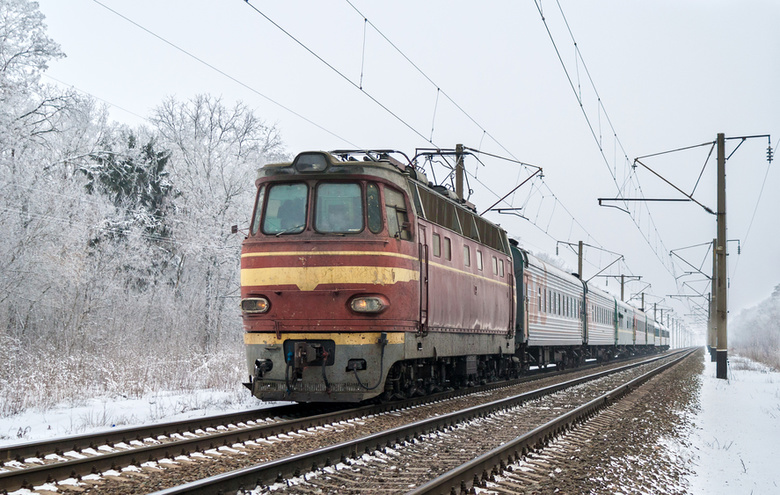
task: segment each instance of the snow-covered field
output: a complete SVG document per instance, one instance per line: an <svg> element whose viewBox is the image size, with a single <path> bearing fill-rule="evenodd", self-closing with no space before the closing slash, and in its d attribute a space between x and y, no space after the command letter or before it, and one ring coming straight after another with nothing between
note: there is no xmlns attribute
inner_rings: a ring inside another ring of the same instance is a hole
<svg viewBox="0 0 780 495"><path fill-rule="evenodd" d="M780 373L771 371L762 365L737 356L730 356L729 380L719 380L715 378L716 367L707 354L701 388L701 409L694 421L696 427L690 438L691 455L695 465L695 473L690 480L690 491L694 494L780 494Z"/></svg>
<svg viewBox="0 0 780 495"><path fill-rule="evenodd" d="M715 364L706 359L702 378L701 407L693 421L695 427L688 439L677 445L669 445L681 459L690 459L694 473L689 480L689 491L694 494L765 494L780 493L780 470L777 463L780 458L780 373L738 356L730 356L729 380L715 379ZM22 414L0 419L0 446L57 436L63 436L152 422L160 422L256 408L263 404L245 394L203 391L195 393L158 393L134 400L111 398L91 399L76 407L64 405L43 411L30 410Z"/></svg>

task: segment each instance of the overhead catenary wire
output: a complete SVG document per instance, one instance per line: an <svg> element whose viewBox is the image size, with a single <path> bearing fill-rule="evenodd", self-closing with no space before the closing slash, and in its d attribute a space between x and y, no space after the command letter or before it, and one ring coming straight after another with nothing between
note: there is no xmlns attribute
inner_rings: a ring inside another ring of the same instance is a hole
<svg viewBox="0 0 780 495"><path fill-rule="evenodd" d="M77 92L91 97L106 104L136 117L144 121L151 123L151 122L148 118L109 101L86 91L62 80L43 72L42 76L52 80L60 84L71 88Z"/></svg>
<svg viewBox="0 0 780 495"><path fill-rule="evenodd" d="M363 88L361 84L356 83L342 72L335 67L315 52L305 44L273 20L262 11L251 3L250 0L243 0L248 6L282 32L300 46L338 75L365 95L375 103L414 133L424 140L433 143L427 139L423 133L417 129Z"/></svg>
<svg viewBox="0 0 780 495"><path fill-rule="evenodd" d="M536 6L560 63L581 110L593 138L597 145L605 165L616 187L619 198L625 198L625 189L627 185L633 184L640 197L645 198L641 184L634 172L634 168L629 166L629 159L613 125L585 62L560 2L556 0L557 5L570 37L574 45L577 81L576 87L564 61L546 18L540 0L534 0ZM665 252L666 248L650 211L646 205L634 205L633 212L629 210L630 205L626 204L625 210L629 215L640 234L665 269L675 278L676 273L675 264L661 256L661 251ZM598 132L595 127L584 105L579 72L580 62L596 97L598 117ZM614 142L614 171L604 152L602 122L602 112L607 123L612 131ZM624 167L628 171L622 184L618 184L617 175L617 149L618 145L623 153L625 163ZM646 234L641 225L641 213L644 209L647 213L648 226ZM660 250L658 244L662 245Z"/></svg>
<svg viewBox="0 0 780 495"><path fill-rule="evenodd" d="M347 4L354 9L356 13L363 17L370 26L395 50L413 67L432 85L437 88L437 99L439 92L456 108L483 132L483 136L487 135L505 152L509 154L513 158L517 159L509 150L490 133L472 116L457 102L444 91L414 62L394 43L373 23L363 15L361 11L355 7L353 3L349 0L345 0Z"/></svg>
<svg viewBox="0 0 780 495"><path fill-rule="evenodd" d="M362 81L358 85L333 65L324 59L313 50L255 6L248 0L244 0L247 5L300 46L346 81L364 93L382 108L395 118L399 120L419 136L434 144L433 137L434 124L432 123L430 139L423 136L421 132L417 130L366 91L362 86ZM444 96L487 135L512 157L520 163L512 153L497 140L456 102L401 50L359 10L349 1L349 0L345 1L360 15L364 22L371 26L379 34L430 83L436 87L437 93L437 103L439 94ZM554 208L548 222L547 231L555 212ZM477 181L489 190L491 189L480 181ZM569 210L564 208L570 216L574 219ZM556 204L560 201L555 197ZM578 220L577 225L582 227ZM435 108L434 110L434 122L435 120Z"/></svg>
<svg viewBox="0 0 780 495"><path fill-rule="evenodd" d="M616 173L609 165L609 161L606 156L601 138L601 131L597 132L584 106L581 94L577 89L561 54L543 11L540 0L534 0L536 6L563 70L571 88L574 93L592 136L596 142L603 160L618 192L619 197L624 198L623 186L619 185ZM570 36L575 46L575 54L578 65L581 61L597 99L599 120L603 111L608 124L612 130L614 138L623 152L626 162L628 162L628 157L618 137L593 80L581 54L580 50L560 3L556 0L558 7ZM673 266L667 266L666 261L660 254L658 250L652 243L647 235L643 232L633 214L629 213L630 217L646 242L664 267L674 276ZM657 241L664 245L656 226L648 209L648 217L655 233ZM628 177L633 177L629 172ZM626 212L628 207L626 204Z"/></svg>
<svg viewBox="0 0 780 495"><path fill-rule="evenodd" d="M255 94L323 131L338 139L354 147L358 147L354 143L306 117L298 112L266 95L255 88L229 74L199 57L150 30L126 16L97 0L92 1L152 36L203 65L218 73Z"/></svg>
<svg viewBox="0 0 780 495"><path fill-rule="evenodd" d="M751 231L766 184L771 166L771 161L768 160L767 166L759 192L753 212L744 237L742 240L742 247L744 249ZM738 256L736 261L732 270L731 278L732 280L736 278L740 257ZM772 150L771 155L776 151L777 145L772 149L770 144L769 149Z"/></svg>
<svg viewBox="0 0 780 495"><path fill-rule="evenodd" d="M302 115L294 111L212 65L188 51L181 48L169 41L103 4L97 0L93 1L163 42L173 47L182 53L226 77L304 120L327 132L335 137L355 146L346 139L319 125ZM362 81L357 84L334 67L265 15L247 0L244 2L267 19L279 29L323 63L337 73L350 84L356 87L383 109L410 129L416 134L427 141L432 142L432 136L428 139L398 115L393 112L379 100L362 89ZM439 86L435 85L438 93L445 97L482 131L482 138L489 137L508 154L514 158L513 154L456 102L443 90ZM364 24L372 27L411 64L433 84L432 80L415 64L368 19L364 15L362 19ZM582 225L565 207L563 208L577 224ZM561 203L556 196L555 203ZM549 189L549 185L545 184L545 188ZM487 185L481 184L488 189Z"/></svg>

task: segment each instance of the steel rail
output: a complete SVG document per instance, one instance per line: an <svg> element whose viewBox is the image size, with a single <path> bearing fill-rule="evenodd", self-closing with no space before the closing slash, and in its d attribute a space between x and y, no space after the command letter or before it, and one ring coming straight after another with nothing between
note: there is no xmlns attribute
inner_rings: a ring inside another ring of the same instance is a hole
<svg viewBox="0 0 780 495"><path fill-rule="evenodd" d="M340 405L324 403L315 405L288 404L233 413L132 427L123 427L92 433L67 436L43 440L0 446L0 464L9 461L23 462L26 458L41 458L49 454L60 454L70 451L79 451L89 448L96 449L101 446L111 446L121 443L128 443L135 440L142 441L147 438L155 438L159 436L167 436L222 426L278 417L300 416L305 408L307 416L344 408ZM523 382L545 376L551 376L556 371L540 370L539 374L531 373L517 379L500 382L492 382L488 384L455 391L448 391L421 397L387 403L394 407L401 408L427 401L440 400L462 394L488 390ZM598 366L594 364L557 372L562 374L575 372Z"/></svg>
<svg viewBox="0 0 780 495"><path fill-rule="evenodd" d="M134 440L142 440L146 438L198 430L239 423L277 416L282 417L298 413L299 405L285 405L277 407L260 408L249 411L162 423L137 427L114 428L108 431L79 435L68 436L46 440L29 442L0 447L0 463L15 460L21 462L26 458L39 457L54 453L61 454L67 451L78 451L88 448L97 448L103 445L114 445L121 442L128 443Z"/></svg>
<svg viewBox="0 0 780 495"><path fill-rule="evenodd" d="M28 458L40 458L53 453L60 455L68 451L79 451L89 448L97 450L101 446L122 449L75 459L0 472L0 491L28 488L55 480L76 477L126 466L233 444L268 436L329 424L362 415L379 414L474 393L506 387L554 375L546 370L541 370L537 373L517 379L491 383L481 386L449 391L400 401L343 408L329 404L295 404L222 415L113 430L91 434L79 435L44 441L31 442L0 448L0 463L10 460L21 462ZM309 413L299 418L283 419L254 426L239 427L186 439L175 439L170 436L184 433L282 416L299 415L307 408ZM120 443L125 444L161 436L169 437L167 441L156 444L125 448L115 446ZM563 375L599 365L590 365L557 372ZM309 414L315 406L317 414ZM324 409L329 412L318 413Z"/></svg>
<svg viewBox="0 0 780 495"><path fill-rule="evenodd" d="M556 436L567 430L575 423L583 422L600 410L607 407L642 384L691 355L697 349L690 349L675 359L628 382L583 405L578 407L539 427L476 458L409 492L405 495L447 495L466 492L480 481L485 481L492 475L498 475L505 465L516 462L531 449L543 447Z"/></svg>
<svg viewBox="0 0 780 495"><path fill-rule="evenodd" d="M295 419L278 421L213 433L209 431L206 435L117 450L81 458L4 472L0 472L0 487L6 490L14 490L39 485L49 481L70 478L135 464L188 454L192 452L213 449L255 439L332 423L355 415L356 409L333 412Z"/></svg>
<svg viewBox="0 0 780 495"><path fill-rule="evenodd" d="M349 458L354 458L363 453L381 449L435 431L451 427L459 423L490 414L494 412L598 378L671 357L664 355L600 372L535 390L451 413L433 417L352 440L304 453L225 473L155 492L155 495L204 494L225 493L235 490L244 490L298 476L303 472L322 466L329 466Z"/></svg>

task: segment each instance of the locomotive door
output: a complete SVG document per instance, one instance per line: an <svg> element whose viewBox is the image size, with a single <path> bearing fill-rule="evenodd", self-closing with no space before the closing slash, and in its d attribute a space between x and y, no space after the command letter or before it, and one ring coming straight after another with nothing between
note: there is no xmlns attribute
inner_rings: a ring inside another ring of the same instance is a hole
<svg viewBox="0 0 780 495"><path fill-rule="evenodd" d="M515 329L514 324L515 314L518 309L515 304L516 298L519 300L524 300L523 295L524 287L522 283L522 279L517 280L520 286L519 289L515 284L513 270L509 269L507 273L509 291L509 305L510 309L509 314L508 329L507 338L513 338L515 334Z"/></svg>
<svg viewBox="0 0 780 495"><path fill-rule="evenodd" d="M428 327L429 291L429 259L427 239L425 226L419 224L419 238L418 251L420 270L420 300L419 333L423 336L427 335Z"/></svg>
<svg viewBox="0 0 780 495"><path fill-rule="evenodd" d="M522 322L523 326L522 330L523 334L523 342L527 343L529 336L530 310L531 310L531 305L529 301L528 287L532 288L531 283L532 279L530 275L526 270L522 272L524 291L523 305L524 311Z"/></svg>

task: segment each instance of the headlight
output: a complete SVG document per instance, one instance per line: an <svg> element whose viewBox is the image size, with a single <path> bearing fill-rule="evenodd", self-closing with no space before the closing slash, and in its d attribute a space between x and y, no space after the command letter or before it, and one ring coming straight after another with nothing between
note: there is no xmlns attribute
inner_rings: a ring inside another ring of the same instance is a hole
<svg viewBox="0 0 780 495"><path fill-rule="evenodd" d="M379 313L385 310L389 306L389 302L384 297L378 296L360 296L351 300L350 305L351 310L358 313Z"/></svg>
<svg viewBox="0 0 780 495"><path fill-rule="evenodd" d="M270 307L270 304L267 298L261 297L257 297L255 298L246 298L241 300L241 308L244 313L256 314L260 313L264 313L268 311Z"/></svg>

